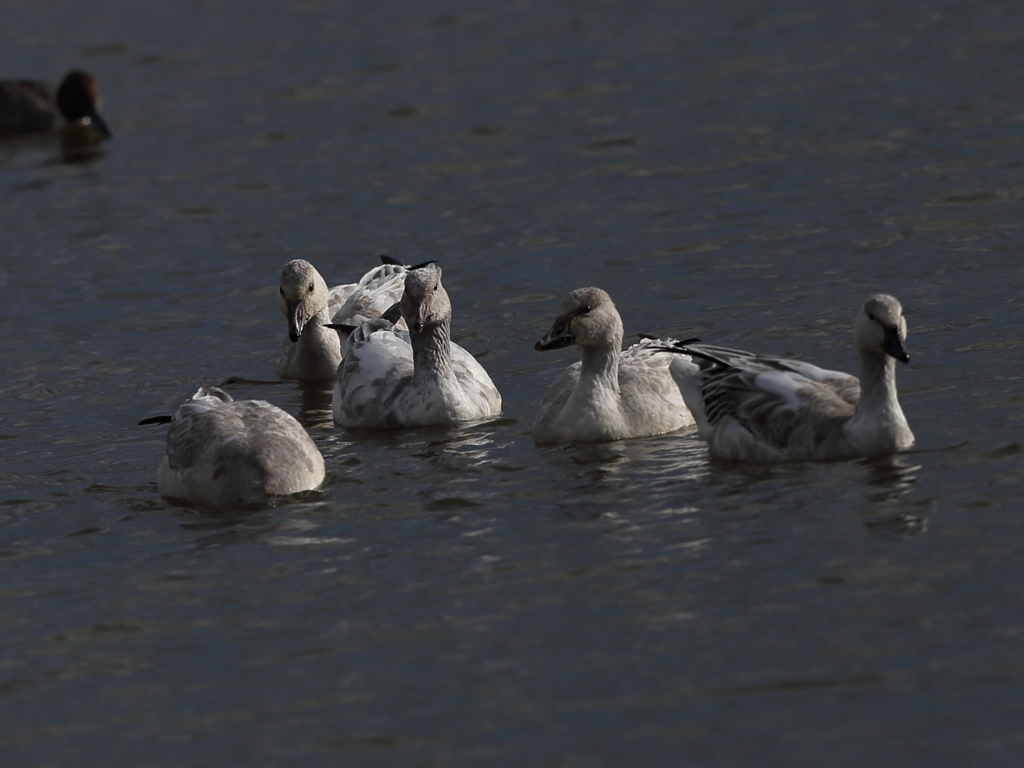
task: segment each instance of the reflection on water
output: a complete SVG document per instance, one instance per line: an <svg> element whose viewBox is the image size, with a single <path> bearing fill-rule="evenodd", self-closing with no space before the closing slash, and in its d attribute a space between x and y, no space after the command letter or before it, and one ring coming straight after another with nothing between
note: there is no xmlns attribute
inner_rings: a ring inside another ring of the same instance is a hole
<svg viewBox="0 0 1024 768"><path fill-rule="evenodd" d="M862 465L868 470L865 481L868 485L880 488L879 492L871 495L869 500L879 504L895 500L912 490L916 482L917 472L922 469L921 465L912 463L904 457L898 456L871 457L862 461Z"/></svg>
<svg viewBox="0 0 1024 768"><path fill-rule="evenodd" d="M928 518L925 513L931 513L933 505L928 499L911 503L911 511L901 510L893 512L894 503L913 491L918 481L917 475L922 469L922 465L914 463L906 456L888 456L865 459L860 463L868 470L865 480L868 486L882 490L870 494L868 498L872 505L865 510L867 517L864 521L865 528L874 534L887 538L906 539L928 531Z"/></svg>

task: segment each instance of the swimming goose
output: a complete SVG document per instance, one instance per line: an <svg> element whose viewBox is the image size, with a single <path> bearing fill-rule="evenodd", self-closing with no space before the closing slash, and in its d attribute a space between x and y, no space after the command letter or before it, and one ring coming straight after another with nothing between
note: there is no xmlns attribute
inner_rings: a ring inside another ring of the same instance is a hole
<svg viewBox="0 0 1024 768"><path fill-rule="evenodd" d="M408 268L400 308L410 332L398 334L383 317L352 333L351 346L339 368L332 406L334 422L344 427L399 428L447 424L495 417L501 412L501 396L483 367L466 350L450 341L451 304L441 281L442 269L432 262Z"/></svg>
<svg viewBox="0 0 1024 768"><path fill-rule="evenodd" d="M53 129L58 113L71 125L90 125L100 137L107 138L111 136L109 128L98 112L100 100L95 82L89 74L82 71L72 71L66 75L55 94L50 84L31 80L0 80L0 136L12 136L47 132Z"/></svg>
<svg viewBox="0 0 1024 768"><path fill-rule="evenodd" d="M281 273L279 292L281 309L288 320L289 334L282 347L278 368L281 376L307 380L334 382L349 330L327 328L330 323L349 326L357 326L380 315L400 299L404 288L405 267L389 257L381 256L383 264L369 271L356 283L338 286L329 290L320 273L307 261L300 259L287 263Z"/></svg>
<svg viewBox="0 0 1024 768"><path fill-rule="evenodd" d="M263 504L271 497L315 489L325 478L325 465L320 451L301 425L286 412L264 401L255 400L233 401L229 394L218 388L200 388L173 416L147 419L140 423L171 422L167 437L167 450L158 470L158 489L161 495L183 499L209 507L235 507Z"/></svg>
<svg viewBox="0 0 1024 768"><path fill-rule="evenodd" d="M915 440L898 401L895 379L895 361L909 362L905 343L907 328L900 301L891 296L877 293L866 300L855 323L855 344L860 361L860 380L849 374L824 369L794 360L759 355L704 344L684 343L673 348L682 354L670 368L707 444L712 455L733 460L758 461L798 461L832 459L888 453L909 449Z"/></svg>
<svg viewBox="0 0 1024 768"><path fill-rule="evenodd" d="M551 384L541 403L534 429L534 440L544 443L609 441L662 434L692 425L694 421L668 371L673 358L663 353L665 342L647 339L622 351L623 328L620 316L609 295L601 289L592 287L573 290L561 304L552 329L534 345L537 351L557 349L576 344L582 348L582 360L564 369Z"/></svg>

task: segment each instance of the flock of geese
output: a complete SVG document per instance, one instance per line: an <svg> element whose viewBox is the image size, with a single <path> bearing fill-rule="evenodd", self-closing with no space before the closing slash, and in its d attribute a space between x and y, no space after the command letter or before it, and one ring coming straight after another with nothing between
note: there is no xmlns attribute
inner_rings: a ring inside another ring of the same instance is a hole
<svg viewBox="0 0 1024 768"><path fill-rule="evenodd" d="M532 435L538 443L600 442L659 435L695 425L713 456L740 461L807 461L889 453L909 449L915 440L897 399L895 361L907 362L906 323L899 301L881 293L867 298L855 323L855 343L860 361L860 378L789 359L759 355L698 342L647 338L623 350L622 320L609 294L596 287L573 290L560 304L552 328L535 343L539 352L577 345L583 358L558 373L541 402ZM398 429L483 421L501 414L502 397L488 373L470 353L451 340L452 307L436 261L409 267L383 256L383 263L354 283L330 288L307 260L290 261L281 272L279 302L289 328L278 363L280 376L333 386L332 421L347 428ZM304 428L288 413L262 400L235 401L219 388L202 388L172 416L145 421L170 421L166 453L158 472L159 493L209 506L226 507L264 504L269 497L316 489L325 477L324 459Z"/></svg>
<svg viewBox="0 0 1024 768"><path fill-rule="evenodd" d="M695 425L713 456L736 461L809 461L891 453L911 448L915 440L897 399L895 361L908 362L906 322L898 299L881 293L867 298L855 322L855 344L860 364L860 378L801 362L689 341L647 338L623 350L623 326L613 301L605 291L591 287L572 290L560 305L550 331L535 343L538 352L577 345L583 358L559 373L542 399L532 434L538 443L600 442L659 435ZM482 421L501 414L502 397L481 363L450 338L452 307L435 261L409 267L384 256L383 264L367 272L358 282L330 288L309 261L291 260L281 272L279 295L288 330L277 368L282 377L333 385L332 414L336 425L352 428L393 429ZM158 489L163 495L215 507L260 505L272 497L316 489L326 477L323 456L297 419L263 400L235 401L220 388L200 388L175 414L142 421L169 423L166 452L158 471ZM57 88L29 79L0 81L0 137L51 131L62 117L66 129L87 129L96 140L110 137L110 130L99 113L99 95L93 78L83 71L72 71Z"/></svg>

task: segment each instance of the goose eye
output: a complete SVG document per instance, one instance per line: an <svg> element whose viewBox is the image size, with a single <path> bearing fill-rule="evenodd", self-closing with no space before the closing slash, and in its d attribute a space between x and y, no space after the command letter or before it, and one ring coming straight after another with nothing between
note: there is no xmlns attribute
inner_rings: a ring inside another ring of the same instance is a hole
<svg viewBox="0 0 1024 768"><path fill-rule="evenodd" d="M591 312L593 306L587 305L580 310L581 314L587 314Z"/></svg>
<svg viewBox="0 0 1024 768"><path fill-rule="evenodd" d="M439 286L436 283L432 291L436 292L437 291Z"/></svg>
<svg viewBox="0 0 1024 768"><path fill-rule="evenodd" d="M314 284L312 283L310 283L308 287L308 291L311 292L315 291L314 290Z"/></svg>
<svg viewBox="0 0 1024 768"><path fill-rule="evenodd" d="M876 320L875 316L871 313L869 312L867 316L868 316L869 320L873 321L877 321Z"/></svg>

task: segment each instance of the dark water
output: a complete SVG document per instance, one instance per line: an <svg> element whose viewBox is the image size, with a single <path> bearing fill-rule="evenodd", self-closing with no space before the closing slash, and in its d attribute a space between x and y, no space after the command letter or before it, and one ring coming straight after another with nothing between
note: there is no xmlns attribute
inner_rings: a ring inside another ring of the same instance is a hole
<svg viewBox="0 0 1024 768"><path fill-rule="evenodd" d="M0 145L0 356L0 744L6 765L1015 766L1024 762L1024 394L1021 390L1024 6L1008 2L377 2L12 3L0 28L0 74L54 78L78 65L97 75L115 139L88 162L67 163L52 139ZM214 514L160 500L154 485L164 432L134 424L229 376L270 380L285 327L274 301L278 268L296 256L315 262L331 284L355 279L382 254L443 262L457 337L483 361L505 396L505 418L479 427L364 437L333 428L325 400L290 383L230 385L234 396L266 398L303 417L329 462L324 490L250 515ZM536 448L529 437L535 401L572 354L531 351L567 290L592 283L613 293L628 331L688 335L852 370L852 319L866 294L883 289L904 301L914 361L897 375L920 451L884 460L770 467L713 464L693 433L600 446Z"/></svg>

